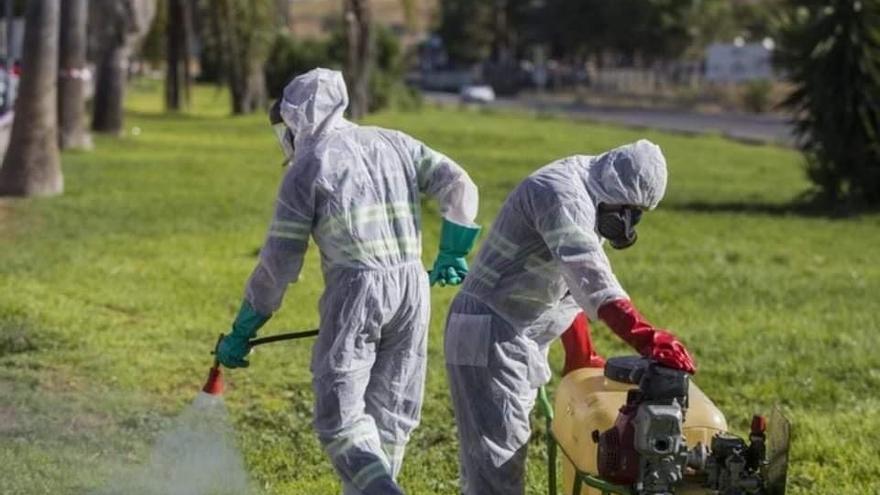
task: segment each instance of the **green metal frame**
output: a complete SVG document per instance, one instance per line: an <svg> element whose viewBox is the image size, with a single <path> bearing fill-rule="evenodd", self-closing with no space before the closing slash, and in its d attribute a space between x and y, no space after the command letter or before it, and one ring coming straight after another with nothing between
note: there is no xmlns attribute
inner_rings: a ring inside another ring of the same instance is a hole
<svg viewBox="0 0 880 495"><path fill-rule="evenodd" d="M557 451L558 443L552 433L553 409L545 388L540 386L538 393L538 400L541 410L546 422L546 437L548 456L548 495L557 495ZM596 489L604 495L633 495L632 490L628 487L610 483L588 473L576 469L574 483L571 495L580 495L583 484Z"/></svg>

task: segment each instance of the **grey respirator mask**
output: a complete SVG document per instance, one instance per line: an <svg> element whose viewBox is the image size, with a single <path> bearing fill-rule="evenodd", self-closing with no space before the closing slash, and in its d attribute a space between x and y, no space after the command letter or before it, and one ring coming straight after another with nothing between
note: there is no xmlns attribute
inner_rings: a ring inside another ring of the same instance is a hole
<svg viewBox="0 0 880 495"><path fill-rule="evenodd" d="M599 206L597 218L597 229L600 235L607 239L613 248L618 249L624 249L633 245L636 241L638 236L635 227L639 222L642 215L642 211L636 207L626 206L610 206L602 204Z"/></svg>
<svg viewBox="0 0 880 495"><path fill-rule="evenodd" d="M284 121L281 115L280 108L281 101L279 98L272 106L269 111L269 117L270 123L277 138L284 154L284 159L282 166L288 165L293 159L295 148L294 135Z"/></svg>

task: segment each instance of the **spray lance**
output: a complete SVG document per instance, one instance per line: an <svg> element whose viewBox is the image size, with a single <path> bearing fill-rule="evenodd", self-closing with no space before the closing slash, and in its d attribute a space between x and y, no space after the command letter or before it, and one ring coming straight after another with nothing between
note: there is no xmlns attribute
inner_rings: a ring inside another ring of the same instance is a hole
<svg viewBox="0 0 880 495"><path fill-rule="evenodd" d="M219 361L216 357L218 347L225 334L221 333L211 353L215 357L206 382L202 389L202 391L208 394L217 396L222 395L224 388L224 384L222 374L222 370ZM284 333L260 338L252 339L248 342L250 350L256 346L280 341L293 340L311 337L318 335L319 331L315 328L314 330Z"/></svg>

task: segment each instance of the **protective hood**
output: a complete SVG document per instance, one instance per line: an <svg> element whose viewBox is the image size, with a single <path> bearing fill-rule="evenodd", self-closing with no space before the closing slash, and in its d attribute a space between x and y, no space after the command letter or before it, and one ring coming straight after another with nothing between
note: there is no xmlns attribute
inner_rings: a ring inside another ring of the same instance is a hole
<svg viewBox="0 0 880 495"><path fill-rule="evenodd" d="M301 148L308 142L317 139L325 132L351 124L342 117L349 103L346 85L340 72L321 68L317 68L295 78L285 87L280 107L281 116L287 126L295 136L296 147Z"/></svg>
<svg viewBox="0 0 880 495"><path fill-rule="evenodd" d="M655 208L664 196L667 183L667 172L666 161L659 146L645 139L616 148L594 158L586 170L585 181L589 192L596 205L603 203L614 205L631 205L650 210Z"/></svg>

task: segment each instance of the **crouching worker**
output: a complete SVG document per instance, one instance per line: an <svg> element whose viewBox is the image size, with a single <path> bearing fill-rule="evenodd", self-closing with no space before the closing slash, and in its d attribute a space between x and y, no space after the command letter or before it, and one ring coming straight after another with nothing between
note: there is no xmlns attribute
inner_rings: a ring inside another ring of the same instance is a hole
<svg viewBox="0 0 880 495"><path fill-rule="evenodd" d="M694 363L683 345L670 333L656 328L642 317L617 281L602 246L604 238L615 248L626 248L636 241L635 227L644 212L657 206L665 192L667 177L666 162L658 146L644 140L595 156L574 156L549 164L523 181L508 197L483 244L460 291L452 303L445 330L445 355L460 445L460 488L465 495L524 494L524 465L530 432L529 415L536 399L536 390L551 378L546 356L549 344L568 328L581 310L591 319L599 318L642 355L653 357L666 365L694 373ZM592 352L585 318L567 336L567 368L601 365L601 359Z"/></svg>
<svg viewBox="0 0 880 495"><path fill-rule="evenodd" d="M298 279L310 235L320 249L325 290L319 304L320 332L312 350L311 368L315 401L313 428L343 483L343 494L403 494L396 482L409 436L419 422L425 376L427 332L429 320L429 278L421 263L420 193L426 193L438 202L444 221L440 252L431 274L434 282L457 285L468 269L464 259L480 229L473 223L477 210L477 189L464 170L453 161L401 132L356 125L342 118L349 101L341 73L319 68L293 79L269 114L290 164L282 180L272 221L257 265L247 283L244 299L229 335L218 346L218 360L227 367L247 367L248 341L279 307L288 285Z"/></svg>

